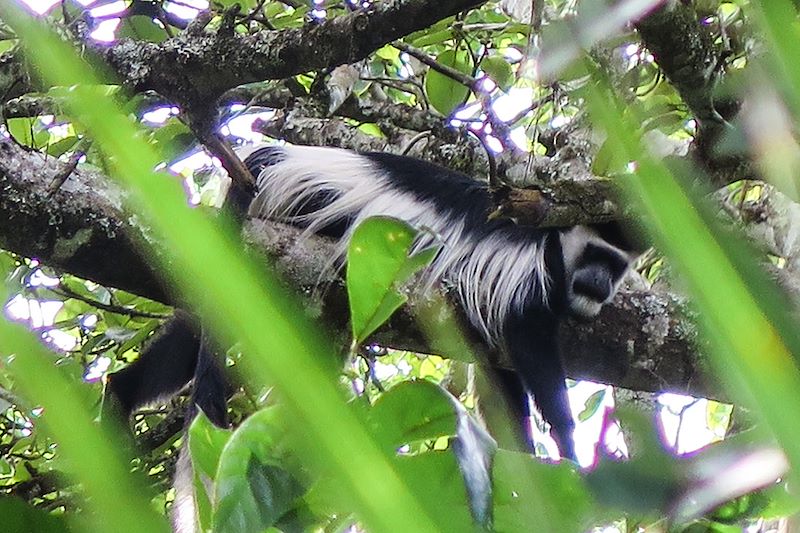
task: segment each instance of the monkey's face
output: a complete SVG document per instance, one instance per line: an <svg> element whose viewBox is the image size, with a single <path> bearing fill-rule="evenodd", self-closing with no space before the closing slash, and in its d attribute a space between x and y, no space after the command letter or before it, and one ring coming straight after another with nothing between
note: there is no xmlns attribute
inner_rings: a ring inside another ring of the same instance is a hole
<svg viewBox="0 0 800 533"><path fill-rule="evenodd" d="M596 231L584 226L578 226L560 233L561 244L564 264L565 284L565 299L569 312L577 317L592 318L599 313L603 305L613 298L633 259L632 255L602 239Z"/></svg>

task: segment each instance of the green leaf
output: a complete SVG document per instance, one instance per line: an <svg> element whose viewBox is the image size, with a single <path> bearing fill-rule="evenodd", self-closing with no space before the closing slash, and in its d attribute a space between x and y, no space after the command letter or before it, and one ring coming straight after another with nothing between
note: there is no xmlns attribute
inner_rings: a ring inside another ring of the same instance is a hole
<svg viewBox="0 0 800 533"><path fill-rule="evenodd" d="M193 493L197 510L197 515L201 527L204 531L209 529L213 519L213 509L212 505L214 494L209 492L215 486L207 482L215 480L220 459L224 446L231 438L232 432L218 428L201 412L191 424L188 434L192 465L193 483Z"/></svg>
<svg viewBox="0 0 800 533"><path fill-rule="evenodd" d="M253 0L216 0L222 7L227 8L237 5L241 6L243 12L248 11L252 9L258 4Z"/></svg>
<svg viewBox="0 0 800 533"><path fill-rule="evenodd" d="M215 426L201 411L191 425L189 431L189 445L194 469L211 479L215 477L223 449L232 436L232 432Z"/></svg>
<svg viewBox="0 0 800 533"><path fill-rule="evenodd" d="M466 498L476 522L487 525L491 518L491 488L490 465L496 446L494 440L482 429L453 396L437 384L424 380L402 382L382 395L371 410L369 416L373 432L390 451L394 451L401 446L421 441L437 440L443 437L455 437L448 443L457 468L452 470L452 458L437 457L447 463L445 479L455 492L454 500L461 507ZM410 477L427 486L441 487L435 472L429 470L424 476L418 473ZM413 462L400 462L402 467L412 467L420 464ZM434 496L439 502L440 493Z"/></svg>
<svg viewBox="0 0 800 533"><path fill-rule="evenodd" d="M412 456L402 456L397 458L397 465L398 469L410 483L416 492L432 509L447 516L447 531L454 532L473 532L484 531L475 524L472 518L468 502L468 498L463 479L455 455L449 451L435 451Z"/></svg>
<svg viewBox="0 0 800 533"><path fill-rule="evenodd" d="M494 530L499 531L531 531L531 524L537 524L536 531L546 531L562 533L585 531L590 512L596 512L577 472L566 461L556 465L544 464L529 454L508 451L500 449L494 456L493 474L494 498ZM591 520L599 520L599 516L593 515Z"/></svg>
<svg viewBox="0 0 800 533"><path fill-rule="evenodd" d="M53 143L49 144L47 147L47 151L48 155L55 157L59 157L71 149L75 145L78 140L78 136L70 136Z"/></svg>
<svg viewBox="0 0 800 533"><path fill-rule="evenodd" d="M456 414L448 393L438 385L425 380L402 382L381 396L370 411L370 420L376 435L384 445L393 450L403 445L422 440L434 439L444 436L451 436L456 434Z"/></svg>
<svg viewBox="0 0 800 533"><path fill-rule="evenodd" d="M155 319L149 319L143 326L136 330L135 334L120 344L117 350L118 355L123 355L127 351L139 345L149 337L151 332L158 328L162 323L162 321Z"/></svg>
<svg viewBox="0 0 800 533"><path fill-rule="evenodd" d="M166 160L171 160L184 153L196 143L195 138L187 126L176 117L170 117L163 125L155 129L151 135L151 139L159 152L160 156Z"/></svg>
<svg viewBox="0 0 800 533"><path fill-rule="evenodd" d="M593 416L602 405L606 394L606 389L601 389L592 394L585 402L583 410L579 413L578 418L579 422L584 422Z"/></svg>
<svg viewBox="0 0 800 533"><path fill-rule="evenodd" d="M436 44L440 44L452 38L453 34L452 29L448 28L440 31L431 31L422 33L420 37L413 39L412 44L416 47L420 48Z"/></svg>
<svg viewBox="0 0 800 533"><path fill-rule="evenodd" d="M18 41L17 39L8 39L6 40L0 41L0 54L1 54L10 50L15 46L17 45Z"/></svg>
<svg viewBox="0 0 800 533"><path fill-rule="evenodd" d="M386 138L386 136L378 125L374 123L364 123L358 126L358 130L374 137L382 138Z"/></svg>
<svg viewBox="0 0 800 533"><path fill-rule="evenodd" d="M596 155L592 164L592 172L599 176L611 175L617 173L624 172L630 160L622 158L618 152L613 149L613 143L607 139L601 146Z"/></svg>
<svg viewBox="0 0 800 533"><path fill-rule="evenodd" d="M416 231L406 223L389 217L373 217L361 223L356 229L348 247L346 279L350 306L353 338L356 344L363 342L366 338L386 321L407 299L406 295L398 291L398 287L417 271L429 264L435 255L437 249L427 249L409 258L408 254L416 236Z"/></svg>
<svg viewBox="0 0 800 533"><path fill-rule="evenodd" d="M275 437L285 434L285 429L277 420L277 409L269 408L258 412L247 419L234 433L222 453L216 478L216 509L214 517L214 532L261 531L277 523L282 516L292 509L294 501L305 493L305 489L295 476L280 466L277 454Z"/></svg>
<svg viewBox="0 0 800 533"><path fill-rule="evenodd" d="M467 99L470 89L462 84L430 68L425 77L425 91L431 106L444 115L449 115L461 104ZM473 65L471 55L464 51L446 50L436 57L437 62L455 69L465 74L471 74Z"/></svg>
<svg viewBox="0 0 800 533"><path fill-rule="evenodd" d="M26 146L34 146L34 130L35 120L30 118L11 118L7 120L8 130L12 137L19 143Z"/></svg>
<svg viewBox="0 0 800 533"><path fill-rule="evenodd" d="M150 17L143 15L134 15L123 18L116 33L116 38L130 38L138 41L161 42L167 39L168 35L165 30Z"/></svg>
<svg viewBox="0 0 800 533"><path fill-rule="evenodd" d="M515 77L512 67L505 58L498 56L485 57L480 63L480 67L497 85L501 90L506 91L515 83Z"/></svg>
<svg viewBox="0 0 800 533"><path fill-rule="evenodd" d="M626 462L602 461L597 468L586 475L587 485L600 503L629 512L639 513L664 510L674 502L675 497L683 483L682 466L665 452L651 421L644 415L631 409L618 408L615 412L625 430L626 440L637 453Z"/></svg>
<svg viewBox="0 0 800 533"><path fill-rule="evenodd" d="M2 497L0 501L0 514L3 518L3 533L21 533L40 532L57 533L70 531L63 516L58 516L35 508L27 504L21 499L14 497Z"/></svg>
<svg viewBox="0 0 800 533"><path fill-rule="evenodd" d="M771 486L763 490L763 494L768 500L767 507L760 513L760 517L769 519L790 516L794 515L800 511L800 503L786 481L782 481Z"/></svg>
<svg viewBox="0 0 800 533"><path fill-rule="evenodd" d="M386 60L390 62L394 62L399 60L400 50L394 47L389 45L385 45L377 50L374 54L382 59Z"/></svg>
<svg viewBox="0 0 800 533"><path fill-rule="evenodd" d="M542 27L540 38L541 45L540 60L541 75L547 80L576 80L588 74L582 61L576 61L582 57L583 50L576 40L573 26L564 20L554 20Z"/></svg>

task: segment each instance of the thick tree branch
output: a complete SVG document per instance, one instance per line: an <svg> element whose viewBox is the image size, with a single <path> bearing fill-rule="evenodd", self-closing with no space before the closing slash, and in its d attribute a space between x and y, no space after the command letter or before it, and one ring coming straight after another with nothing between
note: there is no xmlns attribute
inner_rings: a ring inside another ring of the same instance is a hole
<svg viewBox="0 0 800 533"><path fill-rule="evenodd" d="M724 119L716 108L713 96L713 92L721 72L722 57L708 28L701 24L693 7L688 3L671 0L635 24L645 46L650 50L664 73L689 107L696 119L703 124L709 123L719 125Z"/></svg>
<svg viewBox="0 0 800 533"><path fill-rule="evenodd" d="M416 131L427 131L442 127L442 119L427 111L406 105L389 102L381 102L362 97L347 99L336 111L336 115L367 123L389 123L399 128ZM316 107L320 111L314 115L327 118L328 101L313 105L314 96L296 96L288 89L282 86L259 88L248 86L230 90L223 95L221 101L223 105L236 103L280 109L302 107L307 110Z"/></svg>
<svg viewBox="0 0 800 533"><path fill-rule="evenodd" d="M272 120L255 123L254 128L269 136L282 139L294 144L322 146L335 146L363 152L376 151L410 155L449 167L474 176L485 176L488 170L485 155L479 141L461 132L439 128L425 138L424 142L412 142L415 136L414 132L403 130L399 128L387 128L387 137L378 137L364 133L341 119L306 116L305 109L297 110L293 109L286 112L278 112Z"/></svg>
<svg viewBox="0 0 800 533"><path fill-rule="evenodd" d="M0 54L0 96L3 101L20 96L37 89L36 83L32 79L31 73L28 68L24 60L24 55L21 48L16 47L11 50L4 53Z"/></svg>
<svg viewBox="0 0 800 533"><path fill-rule="evenodd" d="M214 116L212 107L224 92L243 84L272 79L284 79L297 74L360 61L382 46L466 9L479 6L483 0L396 0L391 2L376 3L372 7L299 28L261 32L245 35L234 32L232 24L222 24L215 33L208 32L200 21L209 22L202 16L184 32L161 43L121 40L108 46L94 42L89 58L99 58L103 72L110 66L118 82L138 92L151 90L180 105L191 115L208 119ZM21 49L0 56L0 95L5 101L37 89ZM17 106L14 115L25 111Z"/></svg>
<svg viewBox="0 0 800 533"><path fill-rule="evenodd" d="M124 192L113 184L108 178L84 169L74 171L59 191L50 195L49 186L62 171L64 164L54 158L48 158L37 152L28 152L10 139L0 137L0 247L25 256L39 258L56 268L115 287L125 288L155 299L167 300L166 294L154 276L148 264L137 252L144 249L147 233L146 228L137 226L136 217L122 210Z"/></svg>
<svg viewBox="0 0 800 533"><path fill-rule="evenodd" d="M336 17L314 25L277 31L262 31L248 36L221 30L214 34L187 32L159 44L124 40L99 51L105 60L110 64L126 85L138 91L151 89L188 107L202 106L214 101L225 91L246 83L271 79L282 79L301 73L359 61L381 46L464 10L480 5L480 0L397 0L375 4L368 9Z"/></svg>
<svg viewBox="0 0 800 533"><path fill-rule="evenodd" d="M717 187L742 179L758 179L758 173L748 158L742 155L722 154L714 148L726 133L733 134L732 120L739 111L741 103L729 94L721 95L717 89L723 79L725 72L726 51L715 42L709 27L703 24L692 3L670 0L661 7L635 24L644 45L650 50L664 74L680 95L697 121L698 126L692 152L695 161L706 170L711 183Z"/></svg>
<svg viewBox="0 0 800 533"><path fill-rule="evenodd" d="M164 301L172 301L138 253L149 232L136 217L122 209L122 192L101 175L78 169L52 198L47 198L47 187L60 166L37 153L26 151L7 138L0 141L0 247L24 255L36 257L46 264L98 282ZM637 390L672 390L719 397L719 392L704 379L702 360L695 349L693 327L684 319L681 301L668 295L649 292L629 292L621 295L603 311L598 320L587 324L568 323L565 337L571 376L598 380ZM254 248L269 255L278 270L295 288L307 289L317 284L321 267L331 255L331 243L323 239L313 238L298 244L296 228L257 220L247 224L246 239ZM432 346L420 332L412 315L426 304L417 304L395 318L374 340L386 345L426 352L447 352L448 346ZM339 331L346 331L347 302L340 284L334 283L327 292L321 307L321 317ZM495 357L479 342L469 338L471 350L483 359Z"/></svg>
<svg viewBox="0 0 800 533"><path fill-rule="evenodd" d="M573 225L602 223L621 219L626 215L620 200L620 185L615 180L592 177L584 180L565 179L529 188L517 188L503 187L494 192L494 204L498 206L497 215L513 218L522 223L543 227L559 227Z"/></svg>
<svg viewBox="0 0 800 533"><path fill-rule="evenodd" d="M10 100L3 105L3 116L6 118L22 118L35 117L46 114L57 114L61 112L61 108L56 100L51 97L42 97L26 95Z"/></svg>

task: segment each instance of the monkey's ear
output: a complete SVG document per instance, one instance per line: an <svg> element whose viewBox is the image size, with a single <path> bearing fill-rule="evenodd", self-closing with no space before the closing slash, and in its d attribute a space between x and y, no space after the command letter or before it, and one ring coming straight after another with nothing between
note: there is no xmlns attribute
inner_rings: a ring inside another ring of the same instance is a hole
<svg viewBox="0 0 800 533"><path fill-rule="evenodd" d="M162 400L176 393L192 379L196 366L200 342L199 329L194 319L187 313L178 311L146 345L138 359L124 369L108 376L106 392L109 409L118 413L124 420L136 408Z"/></svg>
<svg viewBox="0 0 800 533"><path fill-rule="evenodd" d="M631 219L613 221L597 224L592 224L590 227L597 232L598 235L610 244L620 249L637 255L643 253L652 246L646 238L643 228L635 221Z"/></svg>

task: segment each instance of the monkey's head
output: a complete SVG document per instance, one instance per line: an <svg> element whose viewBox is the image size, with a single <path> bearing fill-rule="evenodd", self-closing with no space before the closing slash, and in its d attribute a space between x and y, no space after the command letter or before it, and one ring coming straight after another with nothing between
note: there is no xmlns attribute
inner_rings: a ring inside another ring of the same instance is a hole
<svg viewBox="0 0 800 533"><path fill-rule="evenodd" d="M564 263L565 287L565 300L568 311L573 315L580 318L591 318L597 315L604 304L609 302L614 296L632 263L640 253L640 247L625 235L616 222L594 226L578 226L559 232Z"/></svg>

